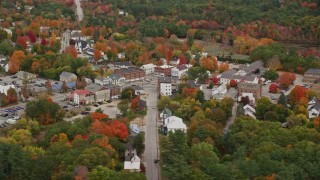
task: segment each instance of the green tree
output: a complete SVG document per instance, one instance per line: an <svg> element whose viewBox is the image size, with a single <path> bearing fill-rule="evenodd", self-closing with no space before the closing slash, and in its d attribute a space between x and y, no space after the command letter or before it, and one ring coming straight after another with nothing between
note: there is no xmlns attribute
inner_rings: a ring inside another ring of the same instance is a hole
<svg viewBox="0 0 320 180"><path fill-rule="evenodd" d="M285 93L281 93L277 102L277 104L280 104L284 106L284 107L288 107L287 106L288 102L287 104L287 99L285 95L283 94Z"/></svg>
<svg viewBox="0 0 320 180"><path fill-rule="evenodd" d="M1 42L6 39L8 39L8 33L4 30L0 29L0 42Z"/></svg>
<svg viewBox="0 0 320 180"><path fill-rule="evenodd" d="M135 136L133 142L133 146L137 151L138 156L142 156L140 155L144 152L145 146L144 141L145 137L145 133L144 132L140 132L139 134Z"/></svg>
<svg viewBox="0 0 320 180"><path fill-rule="evenodd" d="M257 100L256 107L256 115L258 119L262 119L264 118L264 114L269 111L272 111L274 107L274 106L270 100L269 98L265 97L261 97L261 98Z"/></svg>
<svg viewBox="0 0 320 180"><path fill-rule="evenodd" d="M26 111L26 116L30 118L35 119L41 124L49 124L60 121L62 120L64 116L64 112L58 104L51 102L46 98L42 97L41 98L30 101L27 101L25 113Z"/></svg>
<svg viewBox="0 0 320 180"><path fill-rule="evenodd" d="M100 148L98 147L92 147L84 150L76 159L76 164L86 166L89 170L94 168L94 167L99 165L103 166L107 166L110 160L110 158L108 154Z"/></svg>
<svg viewBox="0 0 320 180"><path fill-rule="evenodd" d="M122 116L126 116L128 112L129 108L129 101L127 100L123 100L119 103L118 103L117 107L120 111L122 115Z"/></svg>
<svg viewBox="0 0 320 180"><path fill-rule="evenodd" d="M204 103L205 99L204 92L202 90L198 90L196 95L195 99L199 101L201 104Z"/></svg>
<svg viewBox="0 0 320 180"><path fill-rule="evenodd" d="M226 114L227 118L231 117L232 115L232 109L234 105L234 101L233 99L229 97L226 97L224 98L220 101L219 106Z"/></svg>
<svg viewBox="0 0 320 180"><path fill-rule="evenodd" d="M135 91L132 87L128 87L126 88L123 90L122 90L120 99L121 98L122 100L126 99L129 100L133 100L131 99L135 98Z"/></svg>
<svg viewBox="0 0 320 180"><path fill-rule="evenodd" d="M278 79L279 76L276 70L270 69L271 70L266 70L268 71L264 72L263 77L268 80L274 80Z"/></svg>
<svg viewBox="0 0 320 180"><path fill-rule="evenodd" d="M279 116L276 111L269 111L265 113L264 116L264 120L273 121L279 121Z"/></svg>
<svg viewBox="0 0 320 180"><path fill-rule="evenodd" d="M6 55L7 55L7 56L12 54L14 50L14 48L8 40L5 40L1 42L0 45L0 53Z"/></svg>

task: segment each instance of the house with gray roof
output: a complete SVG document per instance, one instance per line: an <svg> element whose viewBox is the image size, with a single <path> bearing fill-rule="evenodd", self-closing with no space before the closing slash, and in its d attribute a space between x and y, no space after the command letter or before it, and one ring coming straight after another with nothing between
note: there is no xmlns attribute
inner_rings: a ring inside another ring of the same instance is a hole
<svg viewBox="0 0 320 180"><path fill-rule="evenodd" d="M320 100L315 97L310 101L309 101L307 109L308 109L309 113L308 119L309 118L314 118L319 116L320 114Z"/></svg>
<svg viewBox="0 0 320 180"><path fill-rule="evenodd" d="M159 77L158 80L158 85L159 83L158 87L160 87L159 90L160 95L165 96L171 96L172 94L172 81L171 77Z"/></svg>
<svg viewBox="0 0 320 180"><path fill-rule="evenodd" d="M15 76L17 76L19 78L24 80L24 79L28 80L35 79L37 76L31 73L23 71L20 71L16 73Z"/></svg>
<svg viewBox="0 0 320 180"><path fill-rule="evenodd" d="M73 73L68 72L64 71L59 75L59 77L61 82L65 81L66 82L72 82L77 80L77 76Z"/></svg>
<svg viewBox="0 0 320 180"><path fill-rule="evenodd" d="M303 81L305 82L309 82L314 83L312 82L319 81L320 79L320 69L318 68L311 68L309 69L305 72Z"/></svg>

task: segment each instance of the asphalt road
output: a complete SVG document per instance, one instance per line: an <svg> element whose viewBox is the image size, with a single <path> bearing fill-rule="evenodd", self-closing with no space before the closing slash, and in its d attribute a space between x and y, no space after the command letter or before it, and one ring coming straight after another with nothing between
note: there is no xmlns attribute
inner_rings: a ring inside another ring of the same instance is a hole
<svg viewBox="0 0 320 180"><path fill-rule="evenodd" d="M228 133L230 126L234 123L236 116L237 112L238 102L235 102L233 107L232 108L232 115L227 121L226 126L223 130L224 134L226 135Z"/></svg>
<svg viewBox="0 0 320 180"><path fill-rule="evenodd" d="M148 95L146 100L148 108L147 109L146 123L145 132L145 154L144 154L146 162L146 166L147 180L159 180L160 178L160 167L159 163L154 163L154 159L160 159L159 151L158 134L158 129L157 116L158 118L157 103L158 99L157 98L157 89L155 83L155 78L153 78L153 82L149 84L144 86L145 89Z"/></svg>
<svg viewBox="0 0 320 180"><path fill-rule="evenodd" d="M75 0L76 8L76 13L78 17L78 21L82 21L84 16L83 13L83 11L81 7L80 0Z"/></svg>

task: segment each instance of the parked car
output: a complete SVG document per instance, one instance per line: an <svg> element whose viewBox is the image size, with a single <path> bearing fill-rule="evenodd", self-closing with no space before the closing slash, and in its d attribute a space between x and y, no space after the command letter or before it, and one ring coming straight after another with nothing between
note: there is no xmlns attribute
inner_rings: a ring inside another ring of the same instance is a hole
<svg viewBox="0 0 320 180"><path fill-rule="evenodd" d="M0 128L3 128L8 126L4 123L3 122L0 126Z"/></svg>
<svg viewBox="0 0 320 180"><path fill-rule="evenodd" d="M81 112L82 115L87 115L91 112L85 111Z"/></svg>
<svg viewBox="0 0 320 180"><path fill-rule="evenodd" d="M16 124L17 121L13 119L9 119L5 121L7 122L5 123L10 124Z"/></svg>
<svg viewBox="0 0 320 180"><path fill-rule="evenodd" d="M98 107L99 105L100 104L95 104L92 106Z"/></svg>

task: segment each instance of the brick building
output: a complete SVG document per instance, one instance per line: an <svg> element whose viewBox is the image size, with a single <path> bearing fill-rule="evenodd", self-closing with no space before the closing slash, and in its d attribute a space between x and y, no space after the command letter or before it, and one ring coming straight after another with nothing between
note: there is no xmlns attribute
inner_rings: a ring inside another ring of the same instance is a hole
<svg viewBox="0 0 320 180"><path fill-rule="evenodd" d="M124 77L126 82L138 81L139 80L144 80L145 76L145 71L142 70L137 68L131 67L130 68L122 69L116 69L114 72L114 73L123 77Z"/></svg>
<svg viewBox="0 0 320 180"><path fill-rule="evenodd" d="M171 75L171 70L173 67L174 66L165 65L161 65L163 66L159 66L155 67L155 68L154 72L155 76L160 76L164 77L166 76L170 77Z"/></svg>
<svg viewBox="0 0 320 180"><path fill-rule="evenodd" d="M240 82L239 84L238 82L238 95L239 97L243 95L245 92L245 94L252 93L253 97L256 99L257 99L261 98L262 94L262 85L261 83L257 84L244 82Z"/></svg>

